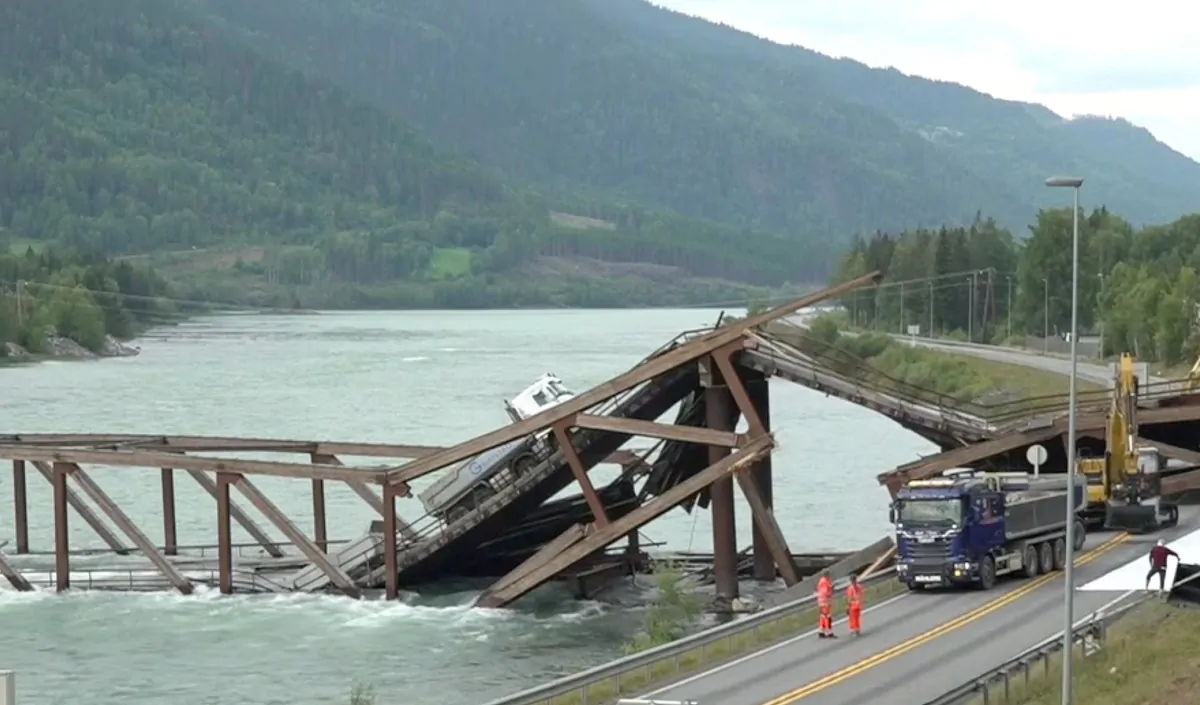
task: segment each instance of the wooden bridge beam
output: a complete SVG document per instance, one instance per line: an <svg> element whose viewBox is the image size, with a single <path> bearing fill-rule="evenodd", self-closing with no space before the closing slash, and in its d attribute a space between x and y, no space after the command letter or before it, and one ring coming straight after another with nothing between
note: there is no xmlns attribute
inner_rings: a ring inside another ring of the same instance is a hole
<svg viewBox="0 0 1200 705"><path fill-rule="evenodd" d="M578 484L593 516L593 520L597 526L603 527L608 525L609 521L606 509L588 475L588 469L582 461L574 447L567 431L567 422L561 422L554 426L554 434L559 447Z"/></svg>
<svg viewBox="0 0 1200 705"><path fill-rule="evenodd" d="M231 501L226 492L225 501L229 503L227 510L228 514L241 525L254 540L272 557L281 558L285 555L278 543L273 539L251 518L235 503ZM219 481L215 482L203 472L189 469L188 474L211 496L220 504L222 500ZM223 475L229 476L231 473L217 473L219 479Z"/></svg>
<svg viewBox="0 0 1200 705"><path fill-rule="evenodd" d="M580 414L571 419L566 420L569 424L580 428L696 444L731 448L739 445L742 440L736 432L699 427L665 424L651 421L584 414Z"/></svg>
<svg viewBox="0 0 1200 705"><path fill-rule="evenodd" d="M192 584L176 568L118 506L81 467L75 464L63 463L68 478L72 479L99 508L134 544L142 552L181 594L191 594L193 590Z"/></svg>
<svg viewBox="0 0 1200 705"><path fill-rule="evenodd" d="M384 503L367 482L353 481L344 483L373 509L380 517L384 519ZM345 466L336 455L320 453L312 453L311 458L313 463L336 466ZM395 513L393 500L394 522L401 535L410 540L414 540L416 535L411 526ZM410 489L406 483L395 487L392 497L411 497Z"/></svg>
<svg viewBox="0 0 1200 705"><path fill-rule="evenodd" d="M76 495L69 487L64 484L65 501L70 507L74 508L79 515L108 546L119 555L127 555L131 552L115 535L81 498ZM35 460L32 464L47 481L54 485L55 481L54 469L59 463L52 464ZM55 485L56 493L59 489Z"/></svg>
<svg viewBox="0 0 1200 705"><path fill-rule="evenodd" d="M29 552L27 485L27 472L24 460L12 460L13 476L14 524L14 529L16 536L16 554L25 554Z"/></svg>
<svg viewBox="0 0 1200 705"><path fill-rule="evenodd" d="M275 505L247 477L235 474L231 476L231 483L282 533L314 564L321 569L335 586L348 596L360 598L361 592L356 584L322 551Z"/></svg>

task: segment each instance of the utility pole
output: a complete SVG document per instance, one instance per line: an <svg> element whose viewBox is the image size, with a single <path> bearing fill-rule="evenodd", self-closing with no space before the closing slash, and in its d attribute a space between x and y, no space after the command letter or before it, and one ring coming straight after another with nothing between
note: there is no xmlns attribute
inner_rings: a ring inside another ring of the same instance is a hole
<svg viewBox="0 0 1200 705"><path fill-rule="evenodd" d="M905 295L903 282L900 282L900 333L905 334L905 304L904 299Z"/></svg>
<svg viewBox="0 0 1200 705"><path fill-rule="evenodd" d="M974 273L972 273L972 278L966 283L970 286L968 300L968 342L974 342L973 331L974 309Z"/></svg>
<svg viewBox="0 0 1200 705"><path fill-rule="evenodd" d="M934 337L934 285L932 279L929 282L929 328L927 334L928 337Z"/></svg>
<svg viewBox="0 0 1200 705"><path fill-rule="evenodd" d="M1048 277L1043 278L1044 288L1044 353L1048 353L1049 326L1048 323L1048 302L1049 298L1048 293Z"/></svg>
<svg viewBox="0 0 1200 705"><path fill-rule="evenodd" d="M1007 307L1006 339L1010 339L1012 336L1011 330L1012 318L1012 294L1013 290L1012 285L1012 280L1011 276L1006 276L1008 286Z"/></svg>
<svg viewBox="0 0 1200 705"><path fill-rule="evenodd" d="M24 281L19 279L16 283L16 313L18 326L23 327L24 323L23 303L24 289Z"/></svg>

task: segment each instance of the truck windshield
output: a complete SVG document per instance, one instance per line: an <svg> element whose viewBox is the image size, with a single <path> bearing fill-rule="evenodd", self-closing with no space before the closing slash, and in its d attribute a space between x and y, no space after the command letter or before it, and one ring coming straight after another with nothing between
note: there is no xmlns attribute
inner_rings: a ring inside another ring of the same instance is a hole
<svg viewBox="0 0 1200 705"><path fill-rule="evenodd" d="M899 503L898 519L901 523L917 525L932 524L960 523L962 519L962 502L958 499L921 499L919 500L905 500Z"/></svg>

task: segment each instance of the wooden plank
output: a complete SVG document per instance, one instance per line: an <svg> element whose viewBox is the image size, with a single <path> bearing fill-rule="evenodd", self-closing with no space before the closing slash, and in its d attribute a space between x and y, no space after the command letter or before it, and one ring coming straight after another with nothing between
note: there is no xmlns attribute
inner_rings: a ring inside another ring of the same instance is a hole
<svg viewBox="0 0 1200 705"><path fill-rule="evenodd" d="M329 560L328 555L319 549L305 533L297 527L245 476L236 476L232 484L314 564L321 569L335 586L348 596L361 598L361 591L339 566Z"/></svg>
<svg viewBox="0 0 1200 705"><path fill-rule="evenodd" d="M147 450L100 450L30 446L26 445L0 445L0 458L47 462L63 462L77 465L96 464L113 466L117 468L161 468L165 467L206 472L228 472L247 475L260 475L343 481L360 481L381 483L386 476L385 471L308 464L212 458L183 455L179 453Z"/></svg>
<svg viewBox="0 0 1200 705"><path fill-rule="evenodd" d="M33 587L28 581L8 560L6 555L0 550L0 575L6 578L12 587L19 591L26 592L33 591ZM0 544L1 549L3 544Z"/></svg>
<svg viewBox="0 0 1200 705"><path fill-rule="evenodd" d="M559 448L567 462L577 482L580 486L585 499L593 516L593 520L599 527L607 526L609 522L606 510L587 473L587 468L583 463L575 449L568 434L564 422L554 426L554 432Z"/></svg>
<svg viewBox="0 0 1200 705"><path fill-rule="evenodd" d="M573 524L561 534L542 546L535 554L525 561L531 567L538 566L551 560L563 551L584 539L595 529L594 525ZM501 590L506 588L522 576L514 570L490 586L489 590Z"/></svg>
<svg viewBox="0 0 1200 705"><path fill-rule="evenodd" d="M567 548L549 560L535 564L528 560L496 583L504 587L497 590L487 589L476 604L484 607L499 607L509 603L573 565L580 560L622 538L632 531L660 516L720 478L751 462L760 455L771 450L774 442L771 436L763 436L736 450L718 463L707 468L622 517Z"/></svg>
<svg viewBox="0 0 1200 705"><path fill-rule="evenodd" d="M902 484L909 480L924 479L948 470L959 467L1030 444L1047 440L1062 432L1056 427L1051 426L1028 431L1015 433L926 457L878 476L879 483L890 486Z"/></svg>
<svg viewBox="0 0 1200 705"><path fill-rule="evenodd" d="M347 486L361 498L383 518L384 504L382 500L368 484L361 482L347 482ZM403 520L393 509L395 524L401 535L410 540L414 540L417 536L408 523ZM337 456L329 454L313 453L310 456L313 462L328 465L344 465ZM407 485L399 485L392 488L395 497L407 497L411 495Z"/></svg>
<svg viewBox="0 0 1200 705"><path fill-rule="evenodd" d="M73 492L68 486L65 490L66 501L93 530L112 550L120 555L128 555L130 551L79 496ZM33 460L32 464L47 481L54 485L54 478L52 466L45 462Z"/></svg>
<svg viewBox="0 0 1200 705"><path fill-rule="evenodd" d="M281 559L285 554L279 546L277 541L273 539L251 518L235 503L231 501L228 510L231 517L239 523L256 542L265 549L270 556ZM222 501L218 483L209 478L205 473L198 471L188 471L189 475L211 496L219 503Z"/></svg>
<svg viewBox="0 0 1200 705"><path fill-rule="evenodd" d="M703 445L712 445L726 447L736 447L739 443L740 437L736 433L699 427L665 424L650 421L584 414L578 414L571 423L580 428L624 434Z"/></svg>
<svg viewBox="0 0 1200 705"><path fill-rule="evenodd" d="M145 449L165 448L178 452L271 452L332 455L406 459L422 457L446 450L446 446L299 440L289 439L110 434L0 434L0 444L22 444L52 446L139 447ZM636 461L638 456L630 450L618 450L600 462L607 464L624 465Z"/></svg>
<svg viewBox="0 0 1200 705"><path fill-rule="evenodd" d="M748 471L734 473L735 477L750 506L755 524L762 533L772 556L786 585L790 587L801 580L799 572L785 538L771 510L766 504L754 479Z"/></svg>
<svg viewBox="0 0 1200 705"><path fill-rule="evenodd" d="M74 480L103 513L121 530L181 594L192 594L193 586L139 529L132 521L90 477L78 466L72 466L68 474L68 478Z"/></svg>
<svg viewBox="0 0 1200 705"><path fill-rule="evenodd" d="M1200 465L1200 451L1192 450L1156 441L1139 436L1136 442L1140 445L1145 445L1155 447L1162 455L1194 465Z"/></svg>
<svg viewBox="0 0 1200 705"><path fill-rule="evenodd" d="M477 437L443 451L410 462L388 473L388 482L407 482L509 442L548 428L557 422L581 413L618 395L673 371L741 338L746 331L825 300L875 282L881 274L877 271L836 286L828 288L763 313L699 336L674 349L645 361L623 374L582 393L563 403L526 419Z"/></svg>

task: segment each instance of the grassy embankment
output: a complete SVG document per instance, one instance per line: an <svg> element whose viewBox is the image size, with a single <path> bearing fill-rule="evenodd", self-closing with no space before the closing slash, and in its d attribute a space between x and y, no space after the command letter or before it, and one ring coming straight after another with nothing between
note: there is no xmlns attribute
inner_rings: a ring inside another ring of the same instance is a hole
<svg viewBox="0 0 1200 705"><path fill-rule="evenodd" d="M1135 610L1112 627L1102 651L1084 660L1077 649L1074 665L1074 685L1075 701L1089 705L1177 705L1200 702L1200 610L1168 606L1158 601L1151 601ZM1035 676L1026 690L1021 677L1014 679L1012 705L1057 705L1061 698L1061 661L1054 660L1048 678L1041 669L1034 669ZM983 703L981 697L971 705Z"/></svg>
<svg viewBox="0 0 1200 705"><path fill-rule="evenodd" d="M807 331L785 324L775 325L772 332L846 374L874 376L873 381L884 386L904 385L958 401L975 403L985 406L1009 403L1033 397L1066 394L1069 384L1068 377L1055 372L912 346L889 335L871 332L843 332L834 317L822 317L815 320ZM1101 386L1080 379L1079 391L1099 390ZM866 363L866 368L854 366L856 362Z"/></svg>

